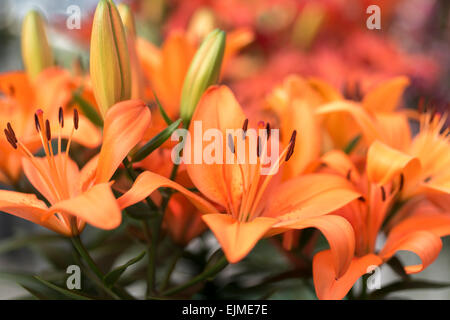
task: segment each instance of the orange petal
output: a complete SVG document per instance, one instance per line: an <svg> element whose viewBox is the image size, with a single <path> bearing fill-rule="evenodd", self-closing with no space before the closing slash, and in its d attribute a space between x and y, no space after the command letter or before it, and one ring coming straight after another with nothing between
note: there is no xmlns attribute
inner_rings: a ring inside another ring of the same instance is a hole
<svg viewBox="0 0 450 320"><path fill-rule="evenodd" d="M312 77L308 79L308 83L321 95L326 102L329 102L339 100L343 100L343 98L340 92L330 85L322 80L321 79Z"/></svg>
<svg viewBox="0 0 450 320"><path fill-rule="evenodd" d="M289 141L291 133L295 130L300 133L297 136L295 147L296 149L291 158L285 165L283 176L286 178L295 177L302 173L310 163L318 158L320 154L321 142L320 135L321 137L320 129L313 108L310 106L308 101L299 99L293 101L289 108L287 115L288 120L286 124L282 124L283 131L284 133L282 137L284 145L287 145Z"/></svg>
<svg viewBox="0 0 450 320"><path fill-rule="evenodd" d="M229 215L225 214L207 214L202 217L203 219L215 235L221 246L227 258L230 263L237 263L247 255L253 248L256 244L276 222L277 219L260 217L248 222L240 222Z"/></svg>
<svg viewBox="0 0 450 320"><path fill-rule="evenodd" d="M214 206L204 199L175 182L174 182L169 179L154 173L146 171L139 175L130 190L129 190L118 199L119 206L123 209L141 201L151 194L160 187L168 187L176 190L180 192L188 198L194 206L203 213L217 212L217 210Z"/></svg>
<svg viewBox="0 0 450 320"><path fill-rule="evenodd" d="M243 48L249 44L254 40L254 34L250 29L246 28L240 28L227 33L225 49L223 61L223 67L225 67L228 61L229 61Z"/></svg>
<svg viewBox="0 0 450 320"><path fill-rule="evenodd" d="M51 190L55 190L61 191L61 189L67 187L71 197L79 193L78 185L79 171L77 164L72 159L68 158L66 170L67 178L69 182L69 186L59 186L54 184L52 177L51 172L47 158L43 158L35 157L35 162L37 163L54 186L53 189L48 184L41 174L28 158L22 158L22 164L26 177L35 188L52 204L56 203L58 200L57 195ZM63 163L66 161L66 156L64 154L55 156L55 162L58 168L64 168L65 167ZM62 169L60 173L62 176Z"/></svg>
<svg viewBox="0 0 450 320"><path fill-rule="evenodd" d="M245 119L244 113L230 89L225 86L215 86L209 88L204 94L197 107L191 120L191 124L189 129L192 141L199 138L195 136L195 129L196 121L201 124L203 133L212 128L222 130L222 136L226 138L226 129L241 129ZM189 176L196 187L206 196L211 200L227 208L227 201L228 187L233 198L233 201L236 205L242 192L242 184L241 173L237 164L226 164L225 149L227 145L225 140L221 142L224 149L222 163L224 164L208 164L202 163L198 164L194 163L195 157L195 148L191 145L191 164L186 165ZM209 143L203 142L203 148L209 145ZM203 149L201 151L201 157L203 154Z"/></svg>
<svg viewBox="0 0 450 320"><path fill-rule="evenodd" d="M381 84L377 87L371 91L366 94L363 100L362 104L365 109L376 112L390 112L394 111L397 107L405 89L410 83L409 78L402 76L389 80Z"/></svg>
<svg viewBox="0 0 450 320"><path fill-rule="evenodd" d="M382 135L382 141L388 145L394 148L402 150L406 150L410 146L411 142L411 132L409 124L407 115L404 113L377 113L376 117L379 129Z"/></svg>
<svg viewBox="0 0 450 320"><path fill-rule="evenodd" d="M405 270L408 274L413 273L417 273L423 270L435 260L438 256L442 247L442 242L439 236L429 231L415 231L405 234L401 233L391 232L388 237L385 246L380 253L380 256L386 261L399 251L410 251L416 254L421 260L421 264L415 265L405 266Z"/></svg>
<svg viewBox="0 0 450 320"><path fill-rule="evenodd" d="M64 225L56 216L52 216L48 219L44 221L41 219L46 213L48 209L44 202L40 200L33 194L25 194L17 192L4 190L0 190L0 211L8 213L27 220L59 233L67 236L71 234L70 230L64 226Z"/></svg>
<svg viewBox="0 0 450 320"><path fill-rule="evenodd" d="M323 215L338 209L361 196L353 187L351 183L344 178L336 175L326 174L308 174L287 181L278 187L276 191L268 202L265 216L277 217L283 221L277 225L282 226L311 217Z"/></svg>
<svg viewBox="0 0 450 320"><path fill-rule="evenodd" d="M405 179L405 183L409 182L412 179L420 172L421 168L420 161L416 158L401 152L386 145L376 140L369 148L367 155L367 171L368 177L371 182L383 185L391 181L395 177L403 173Z"/></svg>
<svg viewBox="0 0 450 320"><path fill-rule="evenodd" d="M23 108L31 108L35 98L34 91L29 80L28 76L25 72L19 71L13 71L0 74L0 90L6 95L18 100Z"/></svg>
<svg viewBox="0 0 450 320"><path fill-rule="evenodd" d="M346 177L349 171L350 173L350 177L352 180L355 179L358 181L360 177L359 173L349 156L342 151L338 150L333 150L324 154L321 158L321 162L324 163L328 167L335 170L340 174Z"/></svg>
<svg viewBox="0 0 450 320"><path fill-rule="evenodd" d="M109 183L102 183L94 186L85 192L76 197L61 201L54 204L49 210L46 216L42 217L43 220L50 218L56 213L63 213L75 216L95 227L108 230L116 228L120 225L122 218L121 211L111 190Z"/></svg>
<svg viewBox="0 0 450 320"><path fill-rule="evenodd" d="M317 217L304 219L291 224L287 227L296 229L313 228L319 229L323 234L329 243L333 261L335 278L340 278L345 272L349 266L354 255L355 243L354 231L350 223L342 217L334 215L325 215ZM278 227L277 223L274 227Z"/></svg>
<svg viewBox="0 0 450 320"><path fill-rule="evenodd" d="M359 127L365 138L367 143L370 143L377 139L381 138L381 134L379 130L376 125L376 120L374 115L360 107L358 104L348 101L336 101L323 105L316 109L316 113L320 115L322 114L347 113L351 115L356 122ZM335 123L336 128L331 128L331 135L335 130L337 133L342 132L342 123Z"/></svg>
<svg viewBox="0 0 450 320"><path fill-rule="evenodd" d="M128 100L116 104L107 111L104 124L103 142L98 161L98 168L96 178L97 183L109 181L112 176L125 157L127 156L131 149L137 145L141 140L150 124L151 116L150 111L143 101L139 100Z"/></svg>
<svg viewBox="0 0 450 320"><path fill-rule="evenodd" d="M344 298L355 283L361 276L367 273L369 266L378 266L382 264L382 259L373 254L369 254L362 257L354 257L349 267L345 273L337 280L333 264L333 256L330 250L326 250L318 253L314 256L313 263L313 276L316 293L318 298L322 300L339 300Z"/></svg>

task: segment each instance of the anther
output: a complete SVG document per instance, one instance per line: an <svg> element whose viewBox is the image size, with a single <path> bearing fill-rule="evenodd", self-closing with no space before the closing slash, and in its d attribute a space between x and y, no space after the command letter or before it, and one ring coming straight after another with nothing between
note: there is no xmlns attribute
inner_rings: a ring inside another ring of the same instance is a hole
<svg viewBox="0 0 450 320"><path fill-rule="evenodd" d="M267 139L269 139L271 131L270 124L268 121L266 125Z"/></svg>
<svg viewBox="0 0 450 320"><path fill-rule="evenodd" d="M49 120L47 119L45 123L46 131L46 135L47 141L51 141L51 130Z"/></svg>
<svg viewBox="0 0 450 320"><path fill-rule="evenodd" d="M35 122L35 126L38 133L41 131L41 130L38 117L37 114L38 113L35 113L34 118Z"/></svg>
<svg viewBox="0 0 450 320"><path fill-rule="evenodd" d="M257 145L257 156L260 157L261 155L261 138L262 137L258 136Z"/></svg>
<svg viewBox="0 0 450 320"><path fill-rule="evenodd" d="M63 108L61 107L60 106L58 115L59 121L59 123L62 129L64 126L64 121Z"/></svg>
<svg viewBox="0 0 450 320"><path fill-rule="evenodd" d="M383 186L381 186L381 191L382 199L383 203L386 199L386 192Z"/></svg>
<svg viewBox="0 0 450 320"><path fill-rule="evenodd" d="M425 178L424 181L426 183L428 183L430 180L431 182L432 176L429 176Z"/></svg>
<svg viewBox="0 0 450 320"><path fill-rule="evenodd" d="M346 177L347 180L351 181L351 174L352 170L350 168L347 172Z"/></svg>
<svg viewBox="0 0 450 320"><path fill-rule="evenodd" d="M16 137L15 133L10 123L8 121L7 126L7 128L12 139L16 144L18 141Z"/></svg>
<svg viewBox="0 0 450 320"><path fill-rule="evenodd" d="M248 118L246 119L245 120L243 124L242 131L243 129L243 139L245 139L247 130L248 128Z"/></svg>
<svg viewBox="0 0 450 320"><path fill-rule="evenodd" d="M228 134L228 140L227 138L228 142L227 140L228 144L228 148L229 147L231 152L234 154L235 152L235 148L233 138L231 134Z"/></svg>
<svg viewBox="0 0 450 320"><path fill-rule="evenodd" d="M404 183L404 175L402 172L400 175L399 190L400 191L404 190L403 189Z"/></svg>
<svg viewBox="0 0 450 320"><path fill-rule="evenodd" d="M4 132L8 142L9 142L14 149L17 149L17 145L15 141L11 136L11 133L6 129L4 129Z"/></svg>
<svg viewBox="0 0 450 320"><path fill-rule="evenodd" d="M294 130L291 137L289 144L289 148L286 155L285 159L286 163L291 157L294 151L296 136L297 133L296 130Z"/></svg>
<svg viewBox="0 0 450 320"><path fill-rule="evenodd" d="M76 131L78 129L79 121L79 116L78 111L75 107L74 112L74 127Z"/></svg>
<svg viewBox="0 0 450 320"><path fill-rule="evenodd" d="M15 94L15 89L13 85L10 85L9 88L9 92L11 96L14 96Z"/></svg>
<svg viewBox="0 0 450 320"><path fill-rule="evenodd" d="M366 202L366 200L364 196L360 196L360 197L356 199L364 203Z"/></svg>

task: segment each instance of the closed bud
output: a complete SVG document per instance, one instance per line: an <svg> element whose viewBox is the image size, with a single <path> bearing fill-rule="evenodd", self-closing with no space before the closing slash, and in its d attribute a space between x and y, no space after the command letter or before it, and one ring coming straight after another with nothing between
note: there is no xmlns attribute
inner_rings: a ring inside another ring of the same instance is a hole
<svg viewBox="0 0 450 320"><path fill-rule="evenodd" d="M117 7L124 26L127 34L130 34L135 37L136 35L136 30L134 16L129 6L123 3L120 3Z"/></svg>
<svg viewBox="0 0 450 320"><path fill-rule="evenodd" d="M23 62L27 73L32 80L43 70L53 65L53 57L51 49L49 45L45 29L45 23L41 15L36 10L31 10L25 17L22 24L22 33L21 37L22 55Z"/></svg>
<svg viewBox="0 0 450 320"><path fill-rule="evenodd" d="M131 73L129 57L125 33L121 18L117 8L112 0L100 0L96 9L94 17L91 37L90 60L90 73L94 94L102 116L104 117L108 109L117 102L130 99L131 95Z"/></svg>
<svg viewBox="0 0 450 320"><path fill-rule="evenodd" d="M180 114L185 126L189 123L197 104L205 90L210 86L216 83L219 79L225 47L225 41L226 35L224 31L216 29L207 36L196 53L191 63L185 78L182 90L180 106Z"/></svg>

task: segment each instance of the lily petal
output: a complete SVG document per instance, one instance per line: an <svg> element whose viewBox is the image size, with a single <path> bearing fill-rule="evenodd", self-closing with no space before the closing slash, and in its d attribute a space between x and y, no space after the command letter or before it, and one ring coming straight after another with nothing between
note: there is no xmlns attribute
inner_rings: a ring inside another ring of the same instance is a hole
<svg viewBox="0 0 450 320"><path fill-rule="evenodd" d="M333 261L332 262L334 269L335 278L340 278L345 272L349 266L354 255L355 243L354 231L350 223L345 218L334 215L326 215L302 220L289 225L289 228L299 229L310 228L316 228L321 231L329 243ZM274 227L278 227L277 223Z"/></svg>
<svg viewBox="0 0 450 320"><path fill-rule="evenodd" d="M367 93L363 99L362 106L367 110L378 112L391 112L395 110L399 104L399 102L403 93L406 88L410 83L409 78L402 76L386 81L371 91Z"/></svg>
<svg viewBox="0 0 450 320"><path fill-rule="evenodd" d="M195 148L191 147L191 164L186 165L189 176L196 187L207 197L211 200L227 208L228 199L226 195L231 193L232 201L236 206L242 193L242 177L238 164L226 164L225 157L226 153L225 149L227 145L225 141L220 141L224 151L222 164L213 163L209 164L195 164ZM191 137L194 141L196 132L195 127L196 121L201 122L203 132L209 129L218 129L222 131L222 136L226 138L226 129L241 129L245 119L244 114L240 106L235 97L229 88L225 86L213 86L206 91L198 104L191 121L190 131ZM229 191L226 184L228 184Z"/></svg>
<svg viewBox="0 0 450 320"><path fill-rule="evenodd" d="M381 185L385 184L401 173L403 173L406 182L415 177L419 172L421 167L419 159L396 150L379 141L375 141L369 148L367 155L367 172L369 180L374 183Z"/></svg>
<svg viewBox="0 0 450 320"><path fill-rule="evenodd" d="M259 217L249 222L240 222L229 215L225 214L205 214L202 218L215 235L221 246L227 258L230 263L237 263L247 255L256 244L276 222L276 219L270 218Z"/></svg>
<svg viewBox="0 0 450 320"><path fill-rule="evenodd" d="M122 218L121 211L111 190L109 183L101 183L94 186L85 192L76 197L61 201L56 203L51 207L46 215L42 217L43 222L57 212L75 216L95 227L108 230L116 228L120 225Z"/></svg>
<svg viewBox="0 0 450 320"><path fill-rule="evenodd" d="M329 174L308 174L287 181L278 187L276 191L269 200L265 216L276 217L281 220L279 226L291 224L298 220L303 220L310 217L320 216L329 213L338 209L361 196L361 194L355 190L351 183L341 176Z"/></svg>
<svg viewBox="0 0 450 320"><path fill-rule="evenodd" d="M175 182L169 179L154 173L146 171L139 175L131 188L118 199L119 207L123 209L144 200L148 196L161 187L168 187L177 190L187 197L195 207L203 213L217 212L217 209L209 202Z"/></svg>
<svg viewBox="0 0 450 320"><path fill-rule="evenodd" d="M110 179L123 160L128 154L132 148L136 146L141 140L150 124L151 116L150 111L143 101L139 100L128 100L116 104L107 111L104 124L103 142L99 157L96 178L96 183L106 182Z"/></svg>
<svg viewBox="0 0 450 320"><path fill-rule="evenodd" d="M316 293L318 298L322 300L339 300L344 298L355 283L361 276L367 273L370 266L379 266L383 262L381 258L373 254L369 254L362 257L354 257L349 267L345 273L337 280L333 264L333 256L331 250L326 250L318 253L314 256L313 263L313 276Z"/></svg>
<svg viewBox="0 0 450 320"><path fill-rule="evenodd" d="M380 252L380 256L386 261L399 251L409 251L415 253L421 260L421 264L415 265L405 266L405 270L408 274L417 273L423 270L435 260L438 256L442 247L442 242L439 236L429 231L415 231L417 232L408 233L404 235L398 234L391 232L382 251Z"/></svg>
<svg viewBox="0 0 450 320"><path fill-rule="evenodd" d="M5 190L0 190L0 211L8 213L27 220L39 225L43 226L58 233L65 235L71 235L70 230L64 226L64 225L56 216L52 216L48 219L44 221L41 219L46 213L48 209L45 203L37 198L34 194L25 194L17 192Z"/></svg>

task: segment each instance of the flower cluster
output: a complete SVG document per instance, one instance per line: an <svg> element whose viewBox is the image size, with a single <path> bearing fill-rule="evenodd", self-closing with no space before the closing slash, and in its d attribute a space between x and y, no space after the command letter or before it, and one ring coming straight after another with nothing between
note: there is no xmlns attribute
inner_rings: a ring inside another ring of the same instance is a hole
<svg viewBox="0 0 450 320"><path fill-rule="evenodd" d="M260 288L276 288L278 280L304 278L313 280L315 295L320 299L339 299L356 296L352 287L373 268L386 264L394 268L404 282L413 283L408 274L419 273L435 261L442 248L441 238L450 234L450 139L447 125L448 105L443 109L423 99L404 109L403 94L422 70L411 71L409 62L418 61L430 67L431 83L436 80L434 63L385 48L383 40L367 37L352 23L339 20L341 7L326 1L298 6L295 0L273 9L267 0L255 3L254 12L238 1L204 3L203 8L195 1L180 2L170 17L163 42L159 47L138 34L133 9L125 4L116 5L112 0L100 0L93 16L89 73L77 68L69 70L55 64L42 14L31 10L22 23L22 54L25 70L0 73L0 125L4 134L0 139L0 183L0 211L31 221L70 239L78 260L93 276L92 285L76 293L41 278L39 282L67 297L138 298L128 287L139 280L146 280L146 298L191 297L203 289L197 285L220 276L223 268L237 264L251 273L253 268L244 264L262 242L281 255L288 272L258 280ZM97 248L107 247L116 258L131 248L140 247L147 251L119 267L94 261L83 232L103 235ZM312 46L321 29L326 40L332 29L327 24L342 25L360 38L360 49L345 43L339 53L324 45ZM172 275L180 258L204 270L181 285ZM395 255L401 251L413 252L420 260L416 265L404 265ZM144 272L125 276L124 272L129 266L142 264L145 253ZM180 132L204 142L198 147L179 140ZM271 272L271 255L265 255L258 268ZM245 292L245 281L219 282L217 290L233 283ZM265 65L251 52L259 47L268 57ZM214 238L220 247L213 255L206 239ZM194 160L173 162L175 151ZM304 58L312 69L293 65ZM358 53L364 50L378 50L380 56ZM339 56L356 58L346 65ZM360 297L368 297L365 287Z"/></svg>

